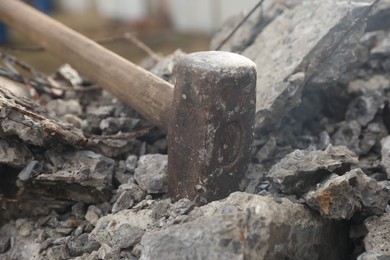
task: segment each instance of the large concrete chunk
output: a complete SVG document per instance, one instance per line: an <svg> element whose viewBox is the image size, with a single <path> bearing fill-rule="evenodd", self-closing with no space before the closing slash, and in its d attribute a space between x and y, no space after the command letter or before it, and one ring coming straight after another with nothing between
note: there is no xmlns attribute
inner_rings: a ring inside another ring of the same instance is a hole
<svg viewBox="0 0 390 260"><path fill-rule="evenodd" d="M358 163L357 157L345 146L329 146L325 151L315 150L317 151L296 150L286 156L278 163L270 169L269 174L273 181L284 193L300 195L308 191L331 174L333 172L345 171L350 168L351 165Z"/></svg>
<svg viewBox="0 0 390 260"><path fill-rule="evenodd" d="M27 186L30 192L57 198L62 198L75 201L81 201L87 203L93 203L102 202L108 200L111 194L113 173L114 173L114 161L111 159L91 151L78 151L62 154L49 154L48 156L53 166L52 170L40 175L27 184Z"/></svg>
<svg viewBox="0 0 390 260"><path fill-rule="evenodd" d="M141 241L143 248L141 259L172 259L183 259L183 255L190 259L314 259L346 259L349 252L348 230L346 226L340 223L324 220L300 204L295 204L286 199L279 199L238 192L230 195L227 199L214 202L194 210L190 216L198 218L192 222L167 228L156 232L149 232L145 234Z"/></svg>
<svg viewBox="0 0 390 260"><path fill-rule="evenodd" d="M368 231L367 235L364 239L364 245L367 252L373 252L388 258L377 258L380 259L390 259L390 214L388 213L379 217L375 216L369 218L365 220L364 224Z"/></svg>
<svg viewBox="0 0 390 260"><path fill-rule="evenodd" d="M275 121L279 120L281 116L299 104L300 100L300 93L308 81L319 83L335 80L352 64L358 60L355 51L365 23L362 18L367 16L370 6L374 1L369 0L361 1L343 1L325 0L305 1L297 0L295 1L285 1L286 7L282 9L283 15L278 16L269 23L261 20L264 16L259 16L258 22L252 20L249 24L253 28L243 28L247 31L261 31L254 40L247 40L244 44L250 44L240 53L255 62L258 68L256 120L257 126L261 128L267 125L268 120ZM242 41L237 37L233 39L237 44L230 42L229 47L223 50L234 51L240 48L234 47ZM266 13L273 12L267 9Z"/></svg>
<svg viewBox="0 0 390 260"><path fill-rule="evenodd" d="M390 198L390 192L384 185L369 177L360 169L355 169L343 175L332 178L323 183L315 190L311 191L304 196L308 205L317 210L325 217L339 220L342 219L349 219L353 216L355 212L363 211L368 215L383 214L384 211Z"/></svg>

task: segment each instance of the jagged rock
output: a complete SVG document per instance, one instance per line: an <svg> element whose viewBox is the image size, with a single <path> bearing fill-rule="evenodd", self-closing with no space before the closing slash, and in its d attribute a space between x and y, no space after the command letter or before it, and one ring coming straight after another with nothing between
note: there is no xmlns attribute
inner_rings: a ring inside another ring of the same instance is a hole
<svg viewBox="0 0 390 260"><path fill-rule="evenodd" d="M286 156L278 163L271 168L269 172L269 176L277 186L279 188L286 194L292 194L301 195L317 185L316 184L324 180L333 172L346 172L352 164L357 164L358 161L356 156L344 146L330 146L324 151L318 151L296 150Z"/></svg>
<svg viewBox="0 0 390 260"><path fill-rule="evenodd" d="M110 214L99 219L94 230L89 234L89 239L96 240L102 244L106 244L111 247L122 248L126 248L135 244L139 242L145 230L152 225L154 221L152 217L151 218L152 210L150 209L144 209L139 211L131 210L123 210L118 212L114 214Z"/></svg>
<svg viewBox="0 0 390 260"><path fill-rule="evenodd" d="M141 260L166 259L183 259L183 255L190 259L282 259L286 258L295 259L345 259L349 253L348 228L342 224L324 220L307 209L302 205L293 203L286 199L278 199L237 192L232 194L225 200L213 202L197 209L192 215L197 217L194 221L179 225L175 225L159 231L147 232L143 237L141 241L143 248L141 256Z"/></svg>
<svg viewBox="0 0 390 260"><path fill-rule="evenodd" d="M88 239L88 234L83 234L78 237L77 238L73 237L70 238L67 243L67 246L70 256L75 257L75 256L79 256L85 253L91 253L91 252L99 249L100 248L100 244L98 242L91 240Z"/></svg>
<svg viewBox="0 0 390 260"><path fill-rule="evenodd" d="M78 151L62 154L48 154L49 159L54 166L52 172L48 172L41 174L31 181L27 186L29 190L34 193L57 198L64 198L69 200L78 201L89 203L103 202L108 200L111 194L113 173L114 169L114 161L111 159L90 151Z"/></svg>
<svg viewBox="0 0 390 260"><path fill-rule="evenodd" d="M112 210L113 213L115 213L121 210L127 209L131 208L134 204L134 199L133 201L132 193L129 191L123 191L113 205Z"/></svg>
<svg viewBox="0 0 390 260"><path fill-rule="evenodd" d="M33 158L33 156L31 153L23 143L9 141L7 140L0 140L0 164L8 165L9 166L18 168L22 168L26 166Z"/></svg>
<svg viewBox="0 0 390 260"><path fill-rule="evenodd" d="M82 114L82 108L77 100L71 99L67 100L59 99L54 99L49 101L46 105L48 111L54 115L51 116L55 116L60 117L65 115L66 114L73 114L78 116Z"/></svg>
<svg viewBox="0 0 390 260"><path fill-rule="evenodd" d="M384 185L369 177L360 169L355 169L341 176L334 175L328 180L321 184L314 190L309 192L305 195L305 199L308 205L314 209L318 210L323 217L339 220L345 219L349 219L357 212L363 211L367 215L378 215L383 213L390 198L390 191Z"/></svg>
<svg viewBox="0 0 390 260"><path fill-rule="evenodd" d="M364 23L362 19L368 15L367 9L374 1L364 1L364 5L351 2L340 4L330 0L325 1L289 1L282 10L283 15L278 16L266 25L256 21L249 23L250 28L245 29L253 32L258 28L262 32L254 35L255 39L246 40L245 45L250 45L239 53L256 62L258 69L257 86L257 95L256 122L258 130L273 124L269 122L277 122L292 109L300 103L301 92L308 80L313 84L326 83L337 80L350 65L358 61L355 51L363 31ZM231 43L224 50L231 51L235 43ZM332 16L326 15L332 12ZM230 31L234 28L230 25ZM240 41L245 37L240 37Z"/></svg>
<svg viewBox="0 0 390 260"><path fill-rule="evenodd" d="M136 155L129 155L126 159L125 163L126 167L126 170L131 173L135 173L134 172L137 166L138 158Z"/></svg>
<svg viewBox="0 0 390 260"><path fill-rule="evenodd" d="M340 146L346 146L352 151L357 154L360 154L359 142L361 131L361 127L360 125L357 121L353 120L351 121L344 121L338 124L336 132L332 135L331 140L332 138L332 144Z"/></svg>
<svg viewBox="0 0 390 260"><path fill-rule="evenodd" d="M390 214L386 213L381 216L373 216L368 218L363 222L368 231L367 235L364 239L364 245L367 252L373 252L378 254L381 256L377 259L390 259Z"/></svg>
<svg viewBox="0 0 390 260"><path fill-rule="evenodd" d="M387 174L388 179L390 179L390 136L387 136L381 140L381 147L382 145L381 152L381 163L385 170Z"/></svg>
<svg viewBox="0 0 390 260"><path fill-rule="evenodd" d="M361 126L365 126L373 120L380 107L382 107L384 101L381 92L377 91L366 95L360 96L355 99L350 103L347 111L345 116L347 120L356 120Z"/></svg>
<svg viewBox="0 0 390 260"><path fill-rule="evenodd" d="M140 157L137 168L135 170L134 177L140 187L148 193L165 193L167 190L167 155L155 154L148 154Z"/></svg>

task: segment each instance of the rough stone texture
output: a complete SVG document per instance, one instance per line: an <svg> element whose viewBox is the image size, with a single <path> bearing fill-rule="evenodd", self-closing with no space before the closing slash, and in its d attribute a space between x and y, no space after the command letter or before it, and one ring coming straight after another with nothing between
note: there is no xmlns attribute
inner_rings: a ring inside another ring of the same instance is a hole
<svg viewBox="0 0 390 260"><path fill-rule="evenodd" d="M114 167L114 161L111 159L90 151L78 151L61 154L48 154L49 159L54 166L51 172L43 173L29 183L28 188L31 192L57 198L63 198L75 201L81 201L87 203L92 203L108 201L112 187L112 182Z"/></svg>
<svg viewBox="0 0 390 260"><path fill-rule="evenodd" d="M134 205L134 201L132 197L132 193L129 191L123 191L119 196L115 203L113 204L112 211L114 213L124 209L128 209L132 207Z"/></svg>
<svg viewBox="0 0 390 260"><path fill-rule="evenodd" d="M152 210L148 209L144 209L139 211L133 210L123 210L118 212L114 214L110 214L99 219L94 230L90 233L89 238L91 240L96 240L102 244L106 244L112 247L126 248L135 244L138 243L143 234L146 229L152 225L154 221L151 216Z"/></svg>
<svg viewBox="0 0 390 260"><path fill-rule="evenodd" d="M316 83L335 81L347 67L358 60L354 51L362 32L363 22L359 21L359 17L367 15L361 3L345 2L340 3L329 0L324 1L287 1L286 8L282 9L283 15L278 16L269 23L265 25L258 22L253 22L248 25L254 27L246 29L254 31L258 28L261 32L252 40L247 41L248 46L240 53L254 61L259 69L257 85L257 114L256 123L259 128L265 127L268 120L278 121L281 115L286 113L300 103L300 93L308 80ZM368 5L374 1L362 1ZM224 50L232 51L232 47ZM229 44L234 47L234 42ZM358 26L354 26L355 21Z"/></svg>
<svg viewBox="0 0 390 260"><path fill-rule="evenodd" d="M269 176L273 181L284 193L301 195L308 191L331 174L332 172L347 171L351 165L356 164L358 161L356 156L347 148L343 146L336 146L334 147L330 145L325 151L315 150L317 151L296 150L286 156L278 163L271 168L269 172Z"/></svg>
<svg viewBox="0 0 390 260"><path fill-rule="evenodd" d="M382 145L381 152L381 163L383 167L384 167L387 174L388 179L390 179L390 136L387 136L381 140L381 147Z"/></svg>
<svg viewBox="0 0 390 260"><path fill-rule="evenodd" d="M390 258L388 256L382 255L378 253L372 252L365 252L357 257L357 260L389 260Z"/></svg>
<svg viewBox="0 0 390 260"><path fill-rule="evenodd" d="M364 239L364 245L367 252L374 252L382 256L386 256L388 258L377 258L380 259L390 259L390 214L387 213L381 216L374 216L370 217L363 222L368 231L367 235Z"/></svg>
<svg viewBox="0 0 390 260"><path fill-rule="evenodd" d="M70 100L54 99L49 101L46 105L47 110L54 114L52 115L54 116L58 116L60 117L65 115L66 114L73 114L78 116L82 114L82 108L77 100L69 99Z"/></svg>
<svg viewBox="0 0 390 260"><path fill-rule="evenodd" d="M363 211L367 215L378 215L383 213L390 198L390 191L384 185L369 177L360 169L355 169L341 176L332 177L328 180L320 185L314 190L305 195L305 200L309 206L319 211L323 217L339 220L344 219L350 219L356 212Z"/></svg>
<svg viewBox="0 0 390 260"><path fill-rule="evenodd" d="M29 161L33 160L33 156L29 150L22 144L21 143L4 140L0 140L0 164L8 165L9 166L18 168L22 168L27 165Z"/></svg>
<svg viewBox="0 0 390 260"><path fill-rule="evenodd" d="M167 228L156 232L147 232L140 241L143 246L141 259L182 259L184 255L189 259L323 259L345 259L349 253L348 232L346 225L339 223L323 220L302 205L293 203L286 199L277 199L269 197L264 197L237 192L230 195L227 199L214 202L199 208L191 215L198 218L192 222Z"/></svg>
<svg viewBox="0 0 390 260"><path fill-rule="evenodd" d="M140 157L139 159L137 168L135 170L134 177L140 187L148 193L163 193L167 192L167 155L155 154L148 154Z"/></svg>
<svg viewBox="0 0 390 260"><path fill-rule="evenodd" d="M78 237L77 238L73 237L70 238L67 243L67 246L70 256L75 257L75 256L79 256L85 253L91 253L91 252L99 249L101 245L97 242L92 240L89 240L88 236L89 235L84 233Z"/></svg>

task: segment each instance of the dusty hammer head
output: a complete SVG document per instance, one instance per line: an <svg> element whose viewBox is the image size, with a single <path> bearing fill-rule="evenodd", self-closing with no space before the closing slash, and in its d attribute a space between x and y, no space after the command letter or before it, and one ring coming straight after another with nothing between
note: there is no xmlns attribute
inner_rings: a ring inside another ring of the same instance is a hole
<svg viewBox="0 0 390 260"><path fill-rule="evenodd" d="M246 171L250 158L254 127L256 95L256 65L248 59L240 55L226 52L209 51L190 54L181 59L176 66L175 71L176 80L168 130L168 191L170 196L174 198L188 198L203 203L225 197L239 188L239 183Z"/></svg>

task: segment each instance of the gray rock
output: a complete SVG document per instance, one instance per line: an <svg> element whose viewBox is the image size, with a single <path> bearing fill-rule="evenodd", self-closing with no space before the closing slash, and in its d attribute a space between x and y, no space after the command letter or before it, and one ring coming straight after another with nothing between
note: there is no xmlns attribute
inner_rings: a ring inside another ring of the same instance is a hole
<svg viewBox="0 0 390 260"><path fill-rule="evenodd" d="M357 154L360 154L359 142L361 133L361 128L360 124L356 121L352 120L354 121L344 121L338 124L336 132L332 135L331 140L332 138L332 144L339 146L346 146L352 151Z"/></svg>
<svg viewBox="0 0 390 260"><path fill-rule="evenodd" d="M89 148L94 151L108 157L116 157L132 152L137 151L140 145L141 144L139 140L132 138L128 138L130 139L95 139L89 140Z"/></svg>
<svg viewBox="0 0 390 260"><path fill-rule="evenodd" d="M348 67L357 60L355 50L359 42L359 38L362 34L364 23L356 20L361 16L365 8L354 3L346 3L342 5L337 5L331 0L324 1L288 1L294 3L283 9L283 15L278 16L263 28L261 32L254 34L254 39L249 41L249 46L240 53L254 61L259 69L257 83L257 95L256 122L259 129L263 128L270 122L278 122L280 118L300 103L300 93L308 80L317 84L337 80ZM368 6L374 1L364 1ZM260 23L252 23L254 29ZM326 59L322 56L327 52ZM333 16L327 16L330 12ZM333 50L330 54L329 50Z"/></svg>
<svg viewBox="0 0 390 260"><path fill-rule="evenodd" d="M140 157L138 162L138 166L135 170L134 178L142 189L149 193L163 193L167 192L167 155L155 154L148 154Z"/></svg>
<svg viewBox="0 0 390 260"><path fill-rule="evenodd" d="M97 241L89 240L88 235L89 234L81 234L79 237L75 238L76 237L71 237L67 242L67 246L70 256L74 257L76 256L80 256L84 253L90 253L94 251L99 249L101 245Z"/></svg>
<svg viewBox="0 0 390 260"><path fill-rule="evenodd" d="M71 99L67 100L59 99L52 99L47 103L46 107L49 112L55 117L55 116L60 117L65 115L66 114L73 114L79 116L82 114L82 108L77 100Z"/></svg>
<svg viewBox="0 0 390 260"><path fill-rule="evenodd" d="M102 244L106 244L111 247L122 248L126 248L135 244L139 242L145 230L152 225L154 221L152 217L151 218L152 210L150 209L146 209L137 211L131 210L123 210L118 212L114 214L110 214L99 219L95 228L89 235L89 239L96 240Z"/></svg>
<svg viewBox="0 0 390 260"><path fill-rule="evenodd" d="M380 107L382 107L384 100L381 93L378 91L372 93L358 97L351 102L346 113L346 119L350 121L355 119L361 126L365 126L373 120Z"/></svg>
<svg viewBox="0 0 390 260"><path fill-rule="evenodd" d="M116 192L120 193L124 191L129 192L131 196L132 199L136 202L138 202L145 198L146 193L136 184L134 183L129 183L127 184L123 184L118 187L118 191Z"/></svg>
<svg viewBox="0 0 390 260"><path fill-rule="evenodd" d="M41 174L30 182L27 186L30 192L57 198L63 198L75 201L81 201L85 203L93 203L107 201L111 194L113 173L114 171L114 161L111 159L90 151L78 151L62 154L48 153L48 157L54 166L53 171Z"/></svg>
<svg viewBox="0 0 390 260"><path fill-rule="evenodd" d="M387 136L381 140L381 163L385 170L387 174L388 179L390 179L390 136Z"/></svg>
<svg viewBox="0 0 390 260"><path fill-rule="evenodd" d="M363 222L368 231L367 235L364 239L364 245L368 253L369 252L375 252L383 257L377 259L390 259L390 214L386 213L381 216L373 216L368 218ZM382 258L386 256L388 258Z"/></svg>
<svg viewBox="0 0 390 260"><path fill-rule="evenodd" d="M269 172L269 176L278 187L286 194L292 194L301 195L316 186L316 184L327 178L332 172L347 171L350 166L358 163L357 157L349 150L343 146L328 146L328 148L324 151L315 150L317 151L296 150L286 156L278 163L271 168Z"/></svg>
<svg viewBox="0 0 390 260"><path fill-rule="evenodd" d="M78 202L72 206L72 214L78 219L84 219L84 217L86 213L86 208L84 203L82 202Z"/></svg>
<svg viewBox="0 0 390 260"><path fill-rule="evenodd" d="M114 213L118 212L118 211L131 208L134 204L134 202L132 194L130 191L123 191L119 196L115 203L113 204L112 211Z"/></svg>
<svg viewBox="0 0 390 260"><path fill-rule="evenodd" d="M33 156L29 150L21 143L4 140L0 140L0 164L4 164L12 167L21 168L25 167L28 163L30 161L33 159Z"/></svg>
<svg viewBox="0 0 390 260"><path fill-rule="evenodd" d="M126 167L126 170L131 173L135 173L134 172L137 166L138 157L135 155L129 155L126 159L125 163Z"/></svg>
<svg viewBox="0 0 390 260"><path fill-rule="evenodd" d="M197 219L191 222L179 225L174 225L160 231L148 232L144 235L141 241L143 248L141 256L141 260L166 259L183 259L184 255L188 259L313 259L346 259L349 252L348 245L348 228L339 223L324 220L300 204L295 204L286 199L277 199L237 192L230 195L227 199L214 202L199 208L193 215L197 215ZM231 206L234 210L223 214L223 209Z"/></svg>
<svg viewBox="0 0 390 260"><path fill-rule="evenodd" d="M94 205L90 205L88 208L87 213L85 215L85 219L91 224L95 226L96 226L97 222L99 219L101 215L101 213L98 208Z"/></svg>
<svg viewBox="0 0 390 260"><path fill-rule="evenodd" d="M132 131L135 126L139 121L139 119L130 118L124 117L118 117L120 118L114 117L109 117L100 121L99 128L102 130L103 134L108 134L106 135L115 134L119 132L119 131L124 132L128 132Z"/></svg>
<svg viewBox="0 0 390 260"><path fill-rule="evenodd" d="M49 247L47 250L47 255L48 259L59 260L66 260L70 258L69 252L68 251L66 245L54 245L56 246Z"/></svg>
<svg viewBox="0 0 390 260"><path fill-rule="evenodd" d="M349 219L357 212L364 211L366 215L383 214L387 204L390 199L390 190L380 183L364 174L364 172L360 169L355 169L343 175L331 178L318 186L315 190L308 192L305 196L305 200L309 206L319 211L323 217L339 220L345 219Z"/></svg>
<svg viewBox="0 0 390 260"><path fill-rule="evenodd" d="M112 240L113 247L124 249L133 246L141 241L141 239L145 232L144 230L139 228L140 227L132 226L130 225L125 223L118 227L113 237L113 242Z"/></svg>

